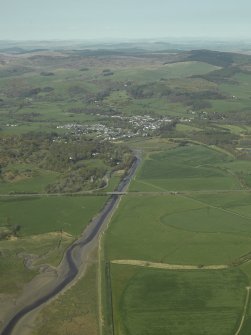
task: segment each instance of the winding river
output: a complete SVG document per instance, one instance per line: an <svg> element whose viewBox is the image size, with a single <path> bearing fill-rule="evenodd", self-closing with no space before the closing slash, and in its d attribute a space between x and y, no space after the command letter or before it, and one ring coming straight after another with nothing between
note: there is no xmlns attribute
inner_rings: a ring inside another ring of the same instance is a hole
<svg viewBox="0 0 251 335"><path fill-rule="evenodd" d="M112 194L110 198L98 216L99 217L94 218L81 237L70 246L65 253L61 265L65 270L60 272L55 280L48 284L48 288L43 291L44 293L37 297L33 297L33 301L30 301L16 312L6 323L1 333L3 335L11 335L13 332L16 326L26 315L50 300L63 290L67 285L71 283L78 274L80 266L82 266L83 256L84 254L86 260L91 248L87 248L93 241L97 240L97 238L108 218L113 212L115 210L121 195L117 194ZM125 192L132 178L133 177L140 162L140 158L136 157L135 158L128 174L119 184L115 193Z"/></svg>

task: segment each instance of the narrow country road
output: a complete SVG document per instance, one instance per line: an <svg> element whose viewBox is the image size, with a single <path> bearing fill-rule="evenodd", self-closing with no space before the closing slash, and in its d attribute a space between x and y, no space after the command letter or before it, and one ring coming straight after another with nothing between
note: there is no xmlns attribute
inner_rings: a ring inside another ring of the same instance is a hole
<svg viewBox="0 0 251 335"><path fill-rule="evenodd" d="M116 207L121 196L119 193L125 191L135 173L140 161L139 157L135 157L134 161L127 176L119 184L116 191L118 194L112 194L109 200L98 216L92 220L92 221L86 229L81 237L68 248L65 253L62 261L58 269L57 276L52 277L40 287L34 288L35 295L32 295L26 299L26 304L22 303L18 310L14 312L12 316L7 320L1 333L3 335L10 335L14 333L14 329L21 320L23 318L29 313L48 301L64 289L67 285L71 283L78 274L80 267L83 267L83 262L86 262L89 255L92 249L92 245L97 241L98 236L108 219L112 214Z"/></svg>

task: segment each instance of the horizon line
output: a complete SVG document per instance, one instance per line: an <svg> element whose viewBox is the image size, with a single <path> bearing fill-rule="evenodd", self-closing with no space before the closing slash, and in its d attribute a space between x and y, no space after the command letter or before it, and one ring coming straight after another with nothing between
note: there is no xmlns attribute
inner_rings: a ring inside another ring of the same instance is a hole
<svg viewBox="0 0 251 335"><path fill-rule="evenodd" d="M139 37L135 38L129 37L105 37L101 38L97 37L81 38L34 38L31 39L7 38L4 39L0 38L0 42L137 42L142 41L150 43L174 41L192 41L203 42L207 41L224 42L239 42L237 43L246 42L251 42L251 37L243 37L239 36L239 37L209 36L170 36L168 37Z"/></svg>

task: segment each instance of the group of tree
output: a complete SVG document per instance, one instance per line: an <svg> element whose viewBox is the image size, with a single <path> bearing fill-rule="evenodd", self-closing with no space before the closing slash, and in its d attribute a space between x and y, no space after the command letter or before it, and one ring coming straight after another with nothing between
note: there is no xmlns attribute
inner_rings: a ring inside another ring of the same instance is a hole
<svg viewBox="0 0 251 335"><path fill-rule="evenodd" d="M101 142L94 139L83 137L59 136L55 133L28 133L18 136L9 136L0 138L0 180L7 181L6 175L10 175L10 171L13 172L11 166L15 165L15 175L23 175L24 171L18 170L17 165L28 164L30 167L28 177L33 177L33 171L37 173L42 170L57 172L59 177L56 181L47 187L47 192L75 192L83 190L102 187L104 183L104 176L116 170L125 170L130 168L132 153L126 146L113 144L108 141Z"/></svg>

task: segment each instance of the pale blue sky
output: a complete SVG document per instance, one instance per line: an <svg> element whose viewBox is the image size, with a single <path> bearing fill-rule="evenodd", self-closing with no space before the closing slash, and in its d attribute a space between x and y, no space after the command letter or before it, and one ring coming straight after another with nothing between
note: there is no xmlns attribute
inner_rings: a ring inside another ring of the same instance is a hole
<svg viewBox="0 0 251 335"><path fill-rule="evenodd" d="M0 0L0 39L28 40L49 39L59 39L63 40L72 39L125 39L152 38L185 37L205 37L235 39L243 38L251 40L251 0L245 0L128 0Z"/></svg>

